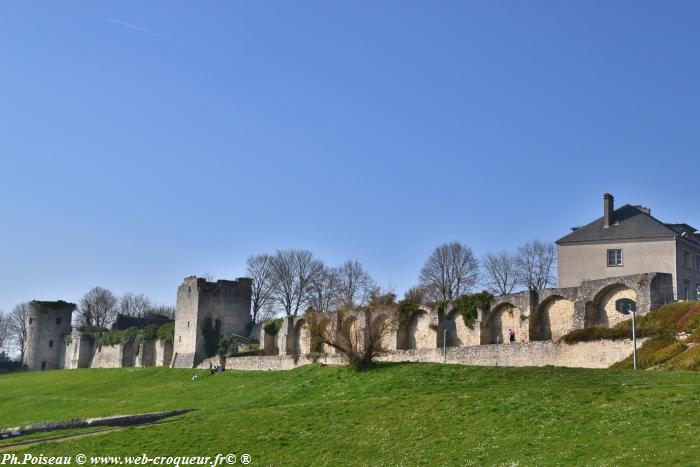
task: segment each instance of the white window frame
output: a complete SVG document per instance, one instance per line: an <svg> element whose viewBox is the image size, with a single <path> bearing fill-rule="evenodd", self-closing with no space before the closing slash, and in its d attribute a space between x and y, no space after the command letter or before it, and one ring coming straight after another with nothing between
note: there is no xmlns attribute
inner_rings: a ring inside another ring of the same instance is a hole
<svg viewBox="0 0 700 467"><path fill-rule="evenodd" d="M623 256L623 250L620 248L613 249L607 249L606 254L606 263L608 267L620 267L624 265ZM613 262L611 262L611 252L613 255Z"/></svg>

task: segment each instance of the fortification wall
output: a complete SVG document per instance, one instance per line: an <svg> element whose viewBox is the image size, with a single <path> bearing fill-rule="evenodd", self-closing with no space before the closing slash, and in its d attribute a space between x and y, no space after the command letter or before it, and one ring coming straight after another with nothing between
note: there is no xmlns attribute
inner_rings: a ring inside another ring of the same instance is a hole
<svg viewBox="0 0 700 467"><path fill-rule="evenodd" d="M155 366L156 353L155 348L156 344L156 340L150 340L148 341L141 342L139 348L134 366L138 367L142 367Z"/></svg>
<svg viewBox="0 0 700 467"><path fill-rule="evenodd" d="M136 363L138 347L131 343L126 344L104 345L96 349L90 364L90 368L111 368L134 367Z"/></svg>
<svg viewBox="0 0 700 467"><path fill-rule="evenodd" d="M606 368L628 357L632 352L631 340L612 340L579 343L570 345L565 343L546 341L506 344L483 345L447 348L447 363L474 366L504 366L511 367L544 366L548 365L564 367L591 368ZM306 356L295 357L286 355L274 356L233 357L226 358L226 369L231 370L287 370L313 363L321 363L330 365L345 364L343 357L334 353L313 358ZM442 349L418 349L391 351L376 360L386 362L412 362L441 363L446 359ZM642 344L645 339L640 339L638 345Z"/></svg>
<svg viewBox="0 0 700 467"><path fill-rule="evenodd" d="M72 331L69 342L66 347L64 367L68 369L89 368L93 354L93 344L91 339L87 338L77 331Z"/></svg>
<svg viewBox="0 0 700 467"><path fill-rule="evenodd" d="M155 366L170 366L172 362L173 354L173 344L174 343L162 340L156 340L155 343Z"/></svg>

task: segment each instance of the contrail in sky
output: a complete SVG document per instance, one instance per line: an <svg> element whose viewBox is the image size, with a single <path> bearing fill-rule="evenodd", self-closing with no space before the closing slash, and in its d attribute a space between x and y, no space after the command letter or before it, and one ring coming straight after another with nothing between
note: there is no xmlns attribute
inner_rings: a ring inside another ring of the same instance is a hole
<svg viewBox="0 0 700 467"><path fill-rule="evenodd" d="M107 20L116 24L124 26L144 33L157 37L168 40L179 42L178 40L168 36L163 35L153 31L143 28L112 18L107 18Z"/></svg>

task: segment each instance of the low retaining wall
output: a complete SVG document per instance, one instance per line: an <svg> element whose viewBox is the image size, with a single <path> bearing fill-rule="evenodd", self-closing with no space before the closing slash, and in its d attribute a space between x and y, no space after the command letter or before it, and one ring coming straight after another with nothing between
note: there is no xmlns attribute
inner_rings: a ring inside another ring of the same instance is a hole
<svg viewBox="0 0 700 467"><path fill-rule="evenodd" d="M558 342L544 341L509 344L500 344L447 348L446 363L476 366L500 366L517 367L550 365L554 366L586 368L607 368L632 354L632 340L605 340L572 344ZM340 355L328 354L315 358L304 356L271 356L231 357L226 359L226 370L287 370L311 363L320 363L334 365L346 363ZM379 357L376 361L391 362L415 362L442 363L445 357L441 348L430 349L400 350L391 352ZM643 343L644 339L639 339L638 346Z"/></svg>

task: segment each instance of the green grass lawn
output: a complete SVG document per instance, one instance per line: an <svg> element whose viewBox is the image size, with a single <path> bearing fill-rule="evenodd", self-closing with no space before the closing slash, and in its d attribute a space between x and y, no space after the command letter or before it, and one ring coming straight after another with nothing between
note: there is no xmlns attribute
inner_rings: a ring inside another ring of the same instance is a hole
<svg viewBox="0 0 700 467"><path fill-rule="evenodd" d="M201 381L190 381L195 371L164 368L67 370L0 375L0 427L43 421L189 408L198 410L164 423L31 447L27 452L48 454L183 455L209 455L219 453L250 453L254 465L536 465L549 464L612 465L654 464L661 465L700 465L700 373L550 368L485 368L432 364L387 364L360 374L346 368L308 366L286 372L227 372L211 377L200 371Z"/></svg>

